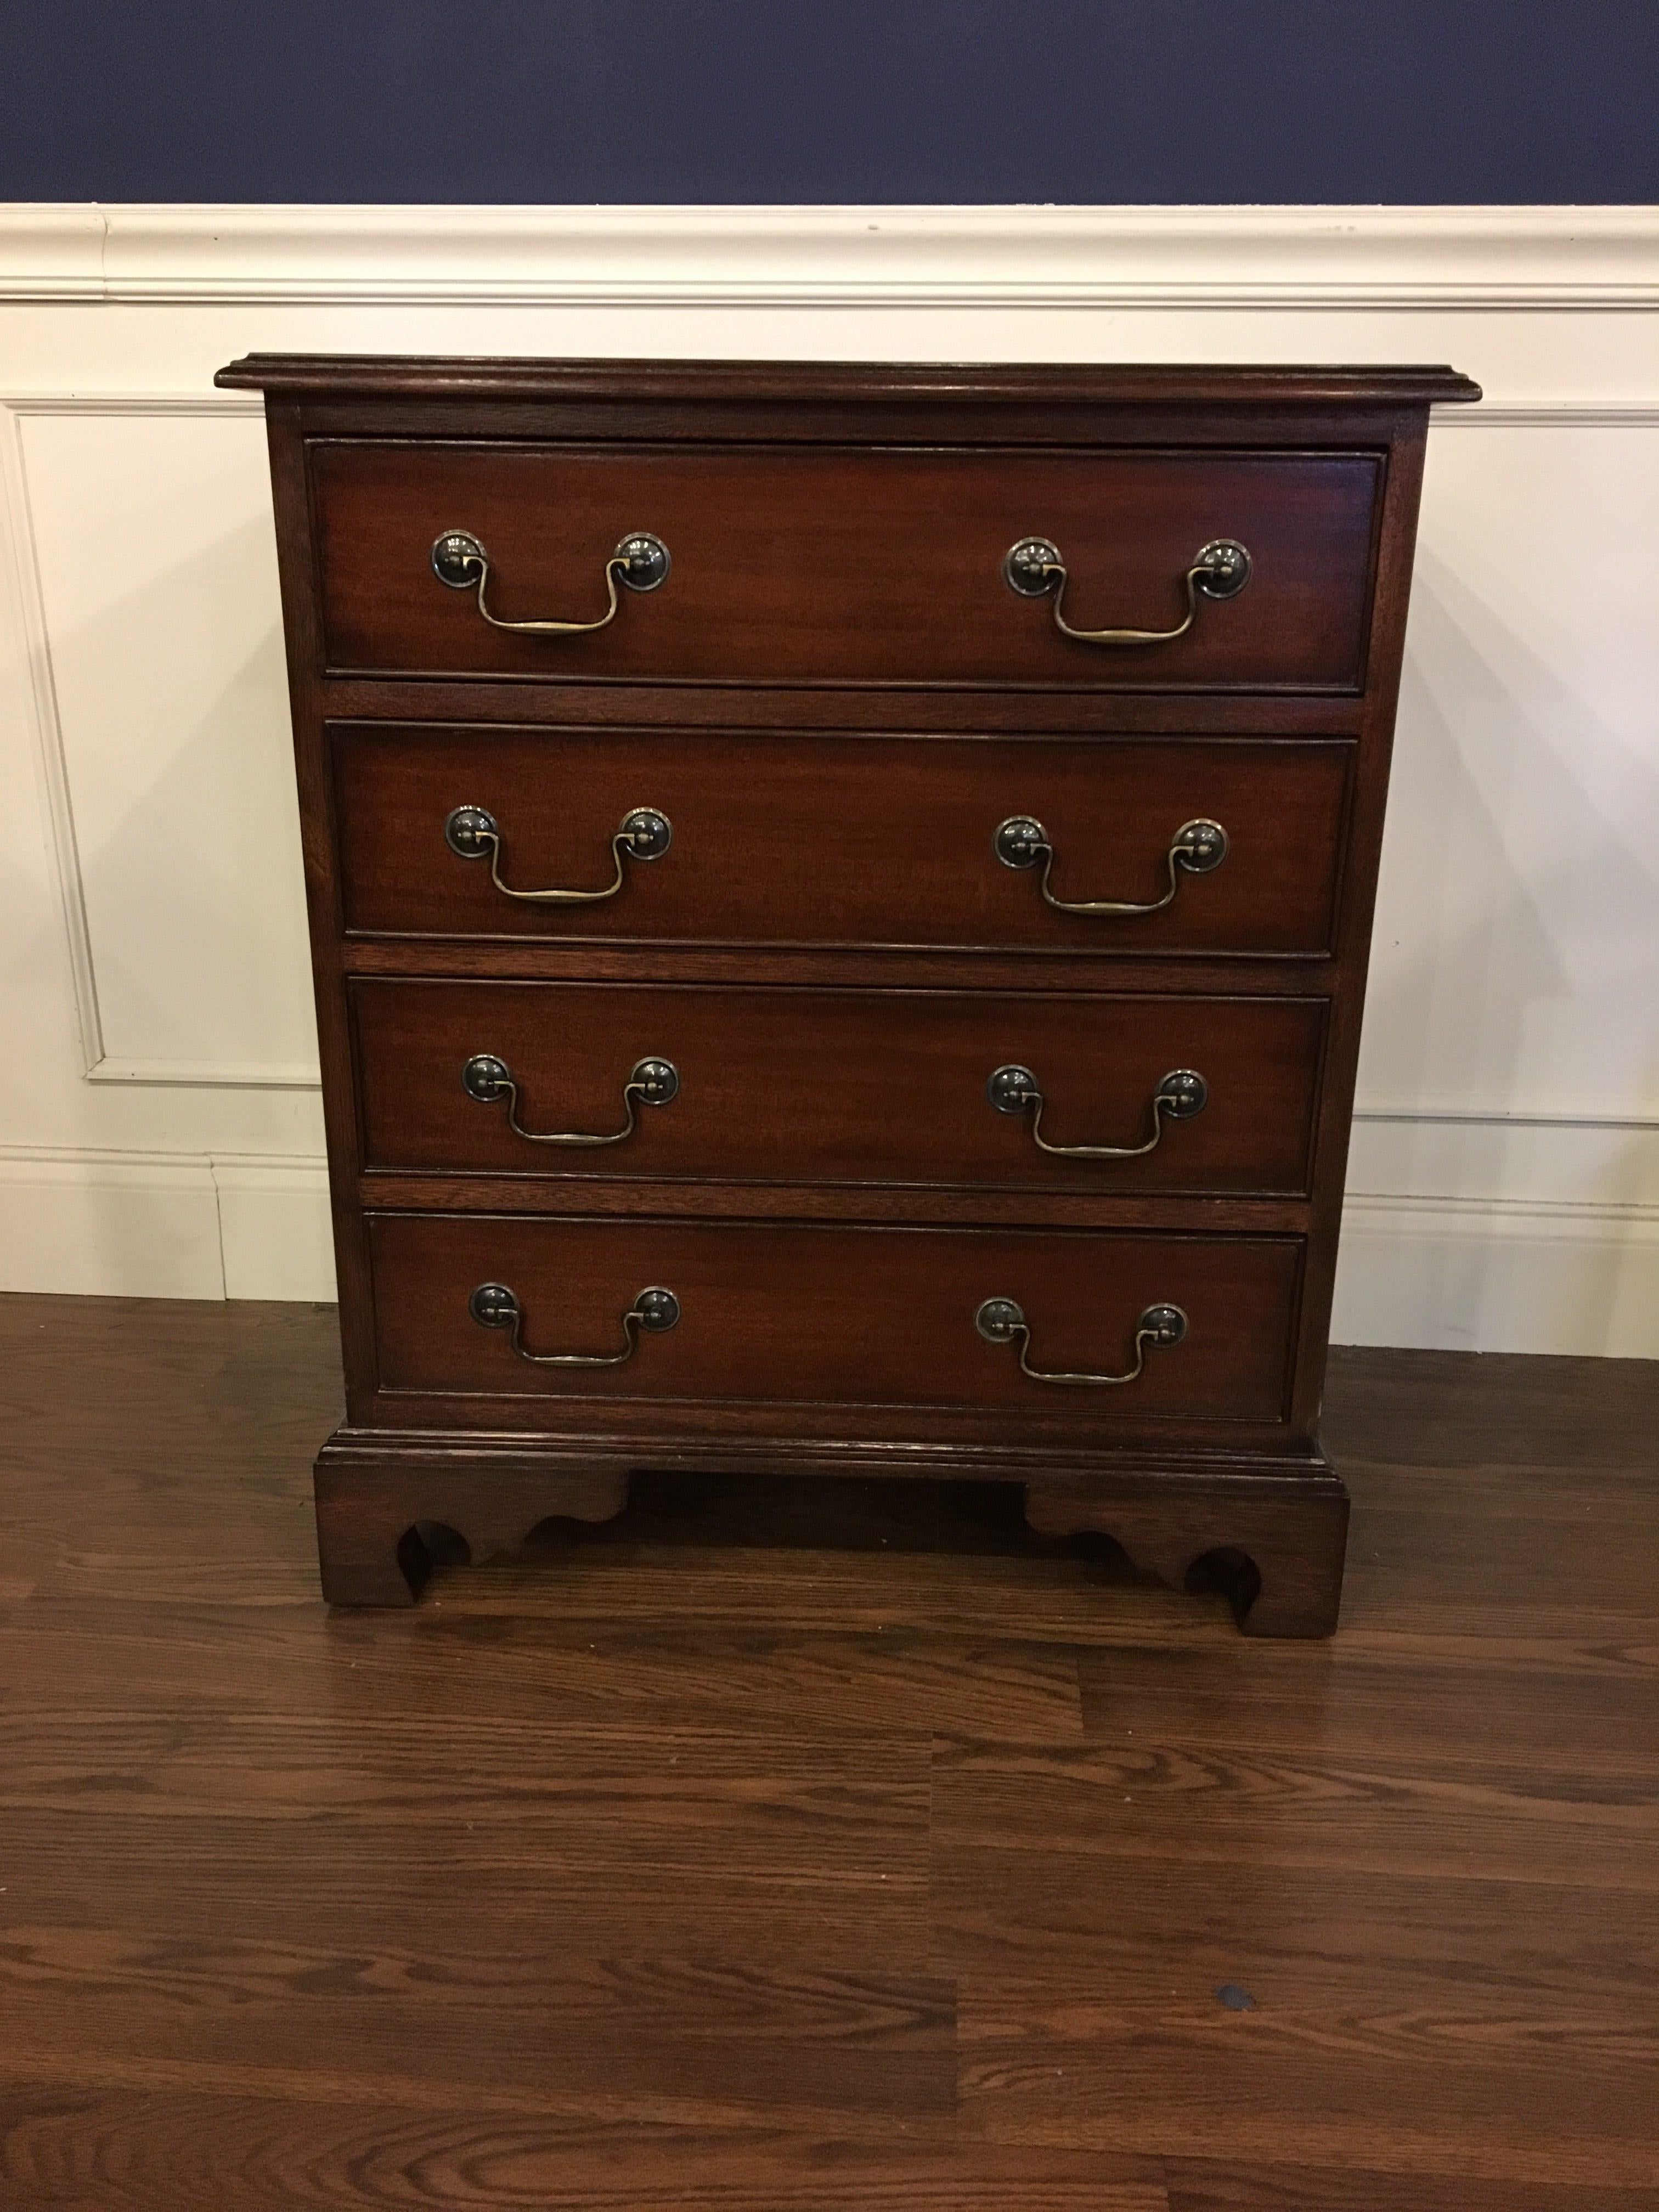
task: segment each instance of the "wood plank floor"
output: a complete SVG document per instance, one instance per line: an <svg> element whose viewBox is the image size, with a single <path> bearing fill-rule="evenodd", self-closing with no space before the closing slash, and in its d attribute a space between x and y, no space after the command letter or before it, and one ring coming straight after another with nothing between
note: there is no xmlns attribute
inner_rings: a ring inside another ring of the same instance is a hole
<svg viewBox="0 0 1659 2212"><path fill-rule="evenodd" d="M414 1613L328 1616L316 1597L307 1463L338 1407L333 1314L305 1307L0 1299L0 2204L106 2212L1627 2212L1659 2205L1659 1365L1376 1352L1336 1355L1326 1437L1357 1498L1343 1630L1328 1647L1246 1641L1215 1603L1125 1584L1097 1547L1032 1538L1001 1491L646 1482L621 1522L544 1538L524 1565L441 1575Z"/></svg>

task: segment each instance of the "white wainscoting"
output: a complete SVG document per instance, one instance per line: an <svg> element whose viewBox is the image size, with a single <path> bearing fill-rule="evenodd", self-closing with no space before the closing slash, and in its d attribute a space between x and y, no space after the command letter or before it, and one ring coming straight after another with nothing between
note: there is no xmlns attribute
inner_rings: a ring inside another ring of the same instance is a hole
<svg viewBox="0 0 1659 2212"><path fill-rule="evenodd" d="M0 207L0 959L7 1049L0 1064L0 1286L77 1292L324 1298L331 1295L326 1198L264 440L257 404L210 387L219 363L250 349L920 359L1450 361L1486 387L1485 405L1444 413L1431 440L1335 1319L1339 1340L1659 1356L1659 612L1649 553L1659 499L1659 210L295 209Z"/></svg>

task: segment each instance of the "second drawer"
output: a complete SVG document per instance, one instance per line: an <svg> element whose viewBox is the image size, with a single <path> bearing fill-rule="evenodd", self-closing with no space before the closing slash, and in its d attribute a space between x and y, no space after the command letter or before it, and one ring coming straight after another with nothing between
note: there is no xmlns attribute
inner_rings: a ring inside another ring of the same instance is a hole
<svg viewBox="0 0 1659 2212"><path fill-rule="evenodd" d="M1139 957L1156 952L1316 957L1332 950L1355 749L1349 740L915 737L762 732L517 728L365 722L331 724L343 927L348 934L726 945L951 946Z"/></svg>
<svg viewBox="0 0 1659 2212"><path fill-rule="evenodd" d="M898 991L362 979L351 986L366 1169L410 1172L649 1177L1303 1195L1310 1185L1311 1135L1326 1024L1326 1002L1313 999Z"/></svg>

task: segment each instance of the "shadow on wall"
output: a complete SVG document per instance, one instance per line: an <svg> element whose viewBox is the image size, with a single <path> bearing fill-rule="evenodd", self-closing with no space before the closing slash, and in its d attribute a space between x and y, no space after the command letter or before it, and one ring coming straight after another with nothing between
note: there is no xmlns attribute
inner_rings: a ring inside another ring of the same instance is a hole
<svg viewBox="0 0 1659 2212"><path fill-rule="evenodd" d="M1432 553L1422 559L1412 610L1379 906L1379 941L1368 1016L1368 1045L1387 1048L1388 1073L1375 1088L1415 1101L1605 1115L1651 1097L1659 1050L1659 995L1652 988L1652 947L1659 934L1659 753L1637 747L1584 684L1577 686ZM1632 657L1653 658L1651 632L1630 641Z"/></svg>
<svg viewBox="0 0 1659 2212"><path fill-rule="evenodd" d="M1659 886L1650 829L1659 818L1659 761L1632 751L1626 734L1455 569L1425 549L1414 586L1359 1087L1362 1107L1483 1109L1495 1119L1461 1133L1483 1148L1480 1182L1488 1190L1527 1190L1536 1131L1502 1124L1504 1113L1553 1114L1570 1120L1638 1118L1659 1075L1659 994L1652 984L1651 947L1659 939ZM1627 1325L1638 1275L1653 1264L1646 1224L1616 1212L1643 1202L1649 1131L1602 1130L1596 1184L1583 1198L1614 1210L1587 1229L1565 1217L1556 1236L1534 1213L1526 1234L1551 1237L1555 1305L1549 1341L1607 1349ZM1517 1285L1514 1237L1488 1211L1460 1238L1440 1214L1408 1255L1426 1342L1501 1341ZM1443 1127L1395 1131L1401 1188L1431 1197L1447 1157Z"/></svg>

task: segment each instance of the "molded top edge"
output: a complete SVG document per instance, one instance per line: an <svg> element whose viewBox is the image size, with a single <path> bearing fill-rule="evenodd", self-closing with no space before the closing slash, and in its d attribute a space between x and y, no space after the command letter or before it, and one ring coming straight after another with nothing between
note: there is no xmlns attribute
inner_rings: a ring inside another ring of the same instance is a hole
<svg viewBox="0 0 1659 2212"><path fill-rule="evenodd" d="M1448 366L1385 364L1362 366L1060 364L972 364L604 359L483 358L276 353L248 355L217 372L216 386L314 397L422 400L470 398L644 401L897 400L1303 407L1407 405L1479 400L1480 387Z"/></svg>

